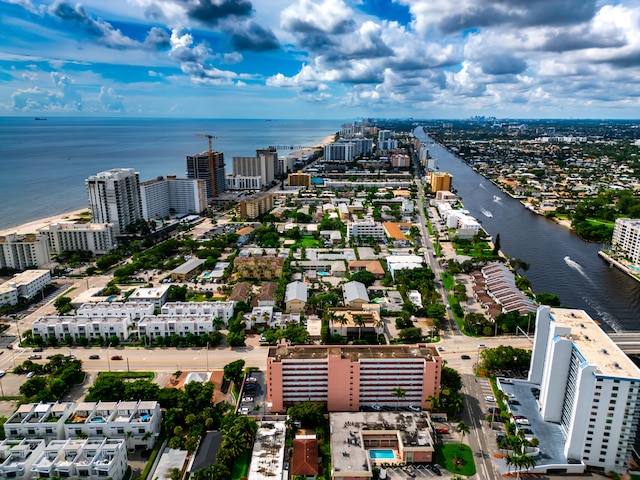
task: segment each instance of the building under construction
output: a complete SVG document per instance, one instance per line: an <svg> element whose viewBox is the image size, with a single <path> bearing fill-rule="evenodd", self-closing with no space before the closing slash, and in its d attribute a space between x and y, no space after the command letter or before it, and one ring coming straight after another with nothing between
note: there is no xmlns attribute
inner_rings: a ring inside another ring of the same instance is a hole
<svg viewBox="0 0 640 480"><path fill-rule="evenodd" d="M225 166L224 155L222 152L214 151L212 152L203 152L198 154L186 156L187 172L187 178L205 180L207 197L212 198L216 197L226 190L225 181Z"/></svg>

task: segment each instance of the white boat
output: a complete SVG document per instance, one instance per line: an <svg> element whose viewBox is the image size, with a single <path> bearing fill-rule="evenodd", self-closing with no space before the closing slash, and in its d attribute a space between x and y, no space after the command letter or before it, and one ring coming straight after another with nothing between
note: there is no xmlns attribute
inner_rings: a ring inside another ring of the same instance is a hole
<svg viewBox="0 0 640 480"><path fill-rule="evenodd" d="M482 208L481 213L484 215L489 218L493 217L493 215L490 211L483 209Z"/></svg>

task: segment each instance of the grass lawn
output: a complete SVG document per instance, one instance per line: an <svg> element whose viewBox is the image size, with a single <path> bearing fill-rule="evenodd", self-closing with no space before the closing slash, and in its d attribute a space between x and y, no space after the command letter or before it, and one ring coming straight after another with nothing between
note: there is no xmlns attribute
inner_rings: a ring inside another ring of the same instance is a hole
<svg viewBox="0 0 640 480"><path fill-rule="evenodd" d="M152 372L100 372L100 377L116 377L126 379L141 379L146 378L150 380L154 380L155 374Z"/></svg>
<svg viewBox="0 0 640 480"><path fill-rule="evenodd" d="M302 236L296 243L296 247L315 248L319 247L318 242L314 237L310 236Z"/></svg>
<svg viewBox="0 0 640 480"><path fill-rule="evenodd" d="M468 445L456 443L451 444L435 444L435 462L442 466L448 471L452 473L469 477L476 473L476 469L472 451ZM461 467L457 468L453 461L457 457L461 458L463 462Z"/></svg>
<svg viewBox="0 0 640 480"><path fill-rule="evenodd" d="M233 469L231 473L231 478L234 480L238 480L242 478L247 478L250 462L251 451L247 450L237 457Z"/></svg>
<svg viewBox="0 0 640 480"><path fill-rule="evenodd" d="M444 288L448 291L450 291L453 289L454 283L453 275L452 275L448 272L446 271L442 273L442 280Z"/></svg>
<svg viewBox="0 0 640 480"><path fill-rule="evenodd" d="M186 300L188 302L199 302L212 301L213 297L211 296L207 297L207 295L203 293L187 293Z"/></svg>

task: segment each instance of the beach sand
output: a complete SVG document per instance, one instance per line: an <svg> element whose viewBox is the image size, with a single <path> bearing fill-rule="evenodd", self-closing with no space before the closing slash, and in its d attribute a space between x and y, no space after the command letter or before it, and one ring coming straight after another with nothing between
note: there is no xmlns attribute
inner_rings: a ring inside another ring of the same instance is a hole
<svg viewBox="0 0 640 480"><path fill-rule="evenodd" d="M21 235L26 234L35 234L38 230L54 223L80 220L81 218L80 214L83 212L89 212L88 208L74 211L52 216L42 219L37 220L13 227L0 231L0 236L2 236L13 233Z"/></svg>

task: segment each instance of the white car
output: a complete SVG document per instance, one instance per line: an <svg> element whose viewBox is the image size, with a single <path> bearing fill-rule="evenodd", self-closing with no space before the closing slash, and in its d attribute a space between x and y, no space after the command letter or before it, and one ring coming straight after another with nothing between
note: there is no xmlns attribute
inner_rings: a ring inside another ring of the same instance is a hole
<svg viewBox="0 0 640 480"><path fill-rule="evenodd" d="M519 425L530 425L530 424L527 418L519 418L515 420L515 423Z"/></svg>
<svg viewBox="0 0 640 480"><path fill-rule="evenodd" d="M496 401L495 397L491 396L486 396L484 397L485 401L495 403Z"/></svg>
<svg viewBox="0 0 640 480"><path fill-rule="evenodd" d="M242 404L243 403L249 402L253 402L254 401L254 397L250 396L246 396L241 399Z"/></svg>
<svg viewBox="0 0 640 480"><path fill-rule="evenodd" d="M417 412L421 412L421 408L413 405L409 405L408 408L410 411Z"/></svg>
<svg viewBox="0 0 640 480"><path fill-rule="evenodd" d="M36 372L33 371L29 372L26 376L27 378L31 378L36 374L34 373Z"/></svg>
<svg viewBox="0 0 640 480"><path fill-rule="evenodd" d="M0 370L0 378L4 376L5 376L6 372L4 370Z"/></svg>
<svg viewBox="0 0 640 480"><path fill-rule="evenodd" d="M248 415L250 410L249 409L248 407L242 407L239 411L239 413L244 415Z"/></svg>

